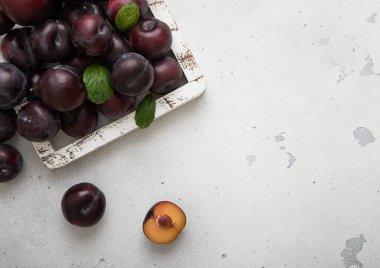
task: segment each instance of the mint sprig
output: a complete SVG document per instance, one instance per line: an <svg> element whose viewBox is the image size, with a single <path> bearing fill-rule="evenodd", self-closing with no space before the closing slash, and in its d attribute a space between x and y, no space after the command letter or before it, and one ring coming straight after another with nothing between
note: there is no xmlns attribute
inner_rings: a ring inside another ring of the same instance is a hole
<svg viewBox="0 0 380 268"><path fill-rule="evenodd" d="M98 64L93 64L86 68L83 74L83 80L87 93L87 98L91 101L96 104L101 104L108 100L113 95L113 91L111 86L110 77L109 71L104 67Z"/></svg>
<svg viewBox="0 0 380 268"><path fill-rule="evenodd" d="M139 20L140 14L139 8L137 4L135 3L127 3L120 8L115 18L115 23L116 27L122 31L129 30L135 25L136 25Z"/></svg>
<svg viewBox="0 0 380 268"><path fill-rule="evenodd" d="M151 124L153 121L155 117L156 106L156 102L152 94L148 94L138 105L137 110L136 108L135 119L136 125L141 129L148 128Z"/></svg>

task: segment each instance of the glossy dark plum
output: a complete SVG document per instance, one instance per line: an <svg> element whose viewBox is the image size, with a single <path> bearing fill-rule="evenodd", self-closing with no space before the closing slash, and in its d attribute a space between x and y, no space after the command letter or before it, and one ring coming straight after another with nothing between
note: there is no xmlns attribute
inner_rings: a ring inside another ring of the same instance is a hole
<svg viewBox="0 0 380 268"><path fill-rule="evenodd" d="M160 58L170 51L172 43L172 35L170 29L167 24L161 21L154 18L148 18L141 20L138 24L134 26L130 32L129 37L130 44L133 51L142 55L151 60Z"/></svg>
<svg viewBox="0 0 380 268"><path fill-rule="evenodd" d="M13 108L8 110L0 110L0 143L4 142L12 138L16 132L16 125L17 115Z"/></svg>
<svg viewBox="0 0 380 268"><path fill-rule="evenodd" d="M62 65L68 65L73 67L79 70L81 74L82 73L83 73L85 69L96 61L96 58L88 56L81 54L77 54L62 62Z"/></svg>
<svg viewBox="0 0 380 268"><path fill-rule="evenodd" d="M111 0L107 2L109 3L108 4L106 13L108 21L109 21L114 24L116 16L121 7L122 7L126 4L130 3L134 3L138 5L140 14L140 18L143 18L147 14L149 6L147 1L145 0Z"/></svg>
<svg viewBox="0 0 380 268"><path fill-rule="evenodd" d="M0 63L0 109L9 109L20 103L20 102L24 97L26 93L27 81L25 76L18 68L11 64L4 63Z"/></svg>
<svg viewBox="0 0 380 268"><path fill-rule="evenodd" d="M0 144L0 183L3 183L11 180L15 178L23 168L23 159L20 153L17 149L10 145L4 144Z"/></svg>
<svg viewBox="0 0 380 268"><path fill-rule="evenodd" d="M125 53L114 63L111 75L111 81L117 91L123 94L131 96L136 96L148 91L153 83L154 77L154 70L151 64L147 59L140 55L136 53Z"/></svg>
<svg viewBox="0 0 380 268"><path fill-rule="evenodd" d="M28 81L28 89L26 95L26 97L28 101L41 100L41 90L39 85L39 81L40 81L42 74L48 69L37 69L29 74L27 81Z"/></svg>
<svg viewBox="0 0 380 268"><path fill-rule="evenodd" d="M113 62L117 60L123 54L131 51L130 47L129 42L125 37L118 32L113 30L112 35L112 43L110 48L106 53L101 56L101 59L107 63L108 64L113 64Z"/></svg>
<svg viewBox="0 0 380 268"><path fill-rule="evenodd" d="M98 113L95 105L89 101L85 101L84 104L74 110L67 112L61 114L61 128L67 135L78 138L81 138L93 132L96 128L98 120Z"/></svg>
<svg viewBox="0 0 380 268"><path fill-rule="evenodd" d="M16 28L11 30L4 38L1 44L1 51L3 56L6 61L13 64L19 68L24 71L30 71L34 69L39 65L39 61L34 52L31 45L30 40L31 28L27 27L22 28Z"/></svg>
<svg viewBox="0 0 380 268"><path fill-rule="evenodd" d="M24 25L25 26L30 25L34 25L47 19L51 17L56 14L59 10L61 5L61 1L53 0L2 0L1 5L5 13L11 20L20 25Z"/></svg>
<svg viewBox="0 0 380 268"><path fill-rule="evenodd" d="M35 26L31 33L31 43L33 50L37 56L46 62L57 62L64 59L68 57L72 54L73 50L73 46L71 41L70 28L67 24L57 20L48 20L36 26Z"/></svg>
<svg viewBox="0 0 380 268"><path fill-rule="evenodd" d="M104 193L94 185L90 183L79 183L69 188L65 193L62 198L61 205L62 212L66 220L70 223L77 226L82 227L88 227L93 225L97 223L102 217L105 211L106 205L106 199Z"/></svg>
<svg viewBox="0 0 380 268"><path fill-rule="evenodd" d="M101 8L96 4L94 2L88 1L80 1L84 3L80 3L76 5L69 5L64 7L62 13L62 19L67 23L72 26L76 20L80 18L82 15L89 14L97 14L101 16L103 16L103 12Z"/></svg>
<svg viewBox="0 0 380 268"><path fill-rule="evenodd" d="M11 30L14 26L15 25L13 21L9 19L0 7L0 35L6 34L7 32Z"/></svg>
<svg viewBox="0 0 380 268"><path fill-rule="evenodd" d="M69 111L74 109L78 107L83 104L86 99L86 92L80 74L78 70L72 67L65 65L61 65L51 68L42 74L39 85L41 92L41 97L43 102L50 107L58 111L63 112Z"/></svg>
<svg viewBox="0 0 380 268"><path fill-rule="evenodd" d="M107 23L102 17L96 14L87 14L82 16L73 24L72 31L72 40L74 44L81 53L91 56L98 56L105 53L112 45L112 34L110 26Z"/></svg>
<svg viewBox="0 0 380 268"><path fill-rule="evenodd" d="M99 111L100 112L108 118L115 120L123 117L131 112L135 106L137 97L133 96L129 96L122 94L121 94L116 91L114 91L114 93L112 97L102 104L98 105L97 107Z"/></svg>
<svg viewBox="0 0 380 268"><path fill-rule="evenodd" d="M60 128L60 122L59 113L51 109L46 106L40 101L33 101L28 103L22 107L18 114L17 123L17 129L20 135L29 140L35 142L40 142L45 141L50 139L56 135Z"/></svg>
<svg viewBox="0 0 380 268"><path fill-rule="evenodd" d="M165 57L155 61L151 63L155 71L154 82L150 89L150 91L156 94L163 95L168 93L174 90L180 85L182 77L182 70L179 64L174 58L170 57Z"/></svg>

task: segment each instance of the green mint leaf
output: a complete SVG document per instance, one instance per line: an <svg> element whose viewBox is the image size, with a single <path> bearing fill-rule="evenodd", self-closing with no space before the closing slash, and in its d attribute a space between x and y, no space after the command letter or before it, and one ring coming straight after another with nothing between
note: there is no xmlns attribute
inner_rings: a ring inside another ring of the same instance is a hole
<svg viewBox="0 0 380 268"><path fill-rule="evenodd" d="M150 125L153 121L155 117L156 106L156 102L152 94L148 94L139 104L136 110L135 119L136 124L139 128L143 129L149 127Z"/></svg>
<svg viewBox="0 0 380 268"><path fill-rule="evenodd" d="M86 68L83 74L83 79L87 93L87 98L91 101L96 104L101 104L108 100L113 94L113 91L111 85L110 79L110 75L107 69L102 66L97 64L93 64Z"/></svg>
<svg viewBox="0 0 380 268"><path fill-rule="evenodd" d="M134 25L136 25L139 20L140 14L139 8L137 4L135 3L128 3L124 5L123 5L119 11L118 12L115 18L115 23L116 27L122 31L123 31L131 29Z"/></svg>

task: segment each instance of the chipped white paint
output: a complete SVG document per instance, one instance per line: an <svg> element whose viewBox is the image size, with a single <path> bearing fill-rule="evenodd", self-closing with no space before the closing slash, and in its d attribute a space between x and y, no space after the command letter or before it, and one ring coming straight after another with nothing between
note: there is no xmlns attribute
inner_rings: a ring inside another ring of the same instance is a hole
<svg viewBox="0 0 380 268"><path fill-rule="evenodd" d="M364 147L371 143L375 142L376 140L372 132L368 129L364 127L357 127L353 132L354 137L357 139L360 145L360 146Z"/></svg>
<svg viewBox="0 0 380 268"><path fill-rule="evenodd" d="M362 268L363 264L358 260L357 256L358 254L363 248L364 243L367 242L367 241L363 235L362 234L358 237L349 239L346 242L346 247L341 253L342 258L343 256L343 263L345 268L355 267Z"/></svg>
<svg viewBox="0 0 380 268"><path fill-rule="evenodd" d="M183 38L164 1L162 0L150 0L149 5L152 12L155 17L167 23L172 31L173 39L172 50L177 59L180 64L187 79L188 83L181 87L157 100L156 119L170 112L202 95L206 88L205 80L189 48ZM50 141L39 143L33 143L38 156L47 167L53 169L64 166L88 154L129 133L137 129L134 119L135 112L133 112L123 118L113 122L97 130L91 134L68 145L63 148L56 150L54 144Z"/></svg>

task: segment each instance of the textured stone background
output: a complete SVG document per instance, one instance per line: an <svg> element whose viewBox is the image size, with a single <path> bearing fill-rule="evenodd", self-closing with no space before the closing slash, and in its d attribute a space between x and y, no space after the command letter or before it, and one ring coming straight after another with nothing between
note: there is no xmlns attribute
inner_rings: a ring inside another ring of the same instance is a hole
<svg viewBox="0 0 380 268"><path fill-rule="evenodd" d="M280 267L380 267L380 225L380 3L373 0L287 0L198 1L166 0L167 4L207 79L208 87L203 97L158 120L147 130L135 132L65 168L53 171L46 169L36 156L31 143L16 137L10 142L19 148L25 158L25 167L21 175L11 183L0 185L0 267ZM66 189L77 182L91 181L105 192L108 204L103 220L95 227L83 229L70 226L61 215L60 200ZM146 212L152 204L161 200L170 200L179 204L187 214L188 222L183 234L172 245L162 246L153 245L143 237L141 224Z"/></svg>

